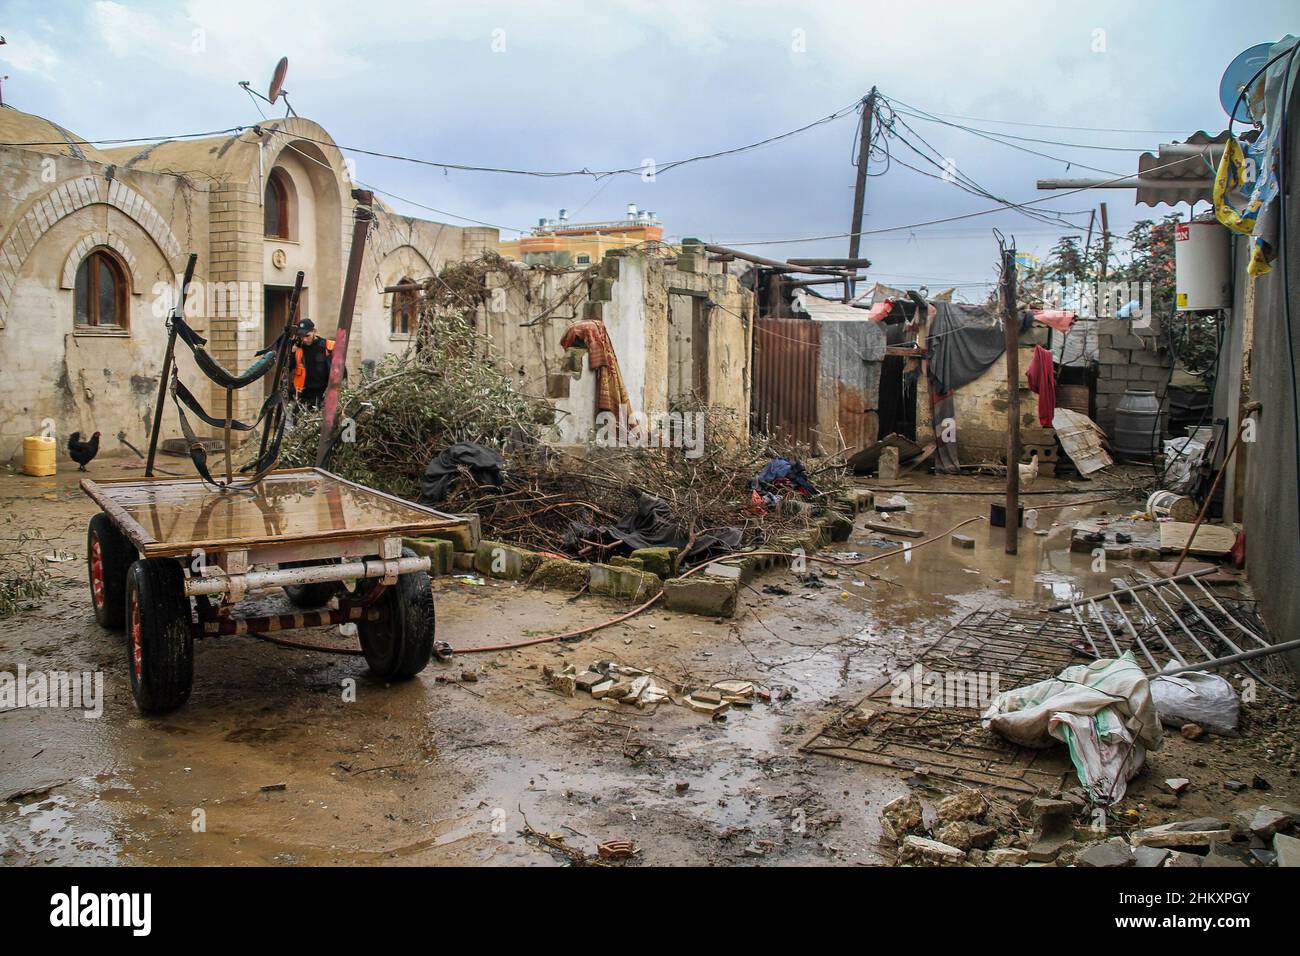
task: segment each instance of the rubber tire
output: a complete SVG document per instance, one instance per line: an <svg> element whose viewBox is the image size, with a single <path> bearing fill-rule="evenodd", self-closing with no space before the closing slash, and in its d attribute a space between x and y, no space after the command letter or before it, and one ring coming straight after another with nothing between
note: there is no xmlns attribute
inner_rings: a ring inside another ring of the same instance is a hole
<svg viewBox="0 0 1300 956"><path fill-rule="evenodd" d="M111 630L123 630L126 619L126 584L129 567L138 557L137 550L104 512L93 515L87 528L87 572L95 618L101 626ZM102 587L102 593L97 600L95 585L94 556L96 543L99 549Z"/></svg>
<svg viewBox="0 0 1300 956"><path fill-rule="evenodd" d="M132 691L138 709L144 713L158 713L173 710L186 702L190 696L193 680L193 640L190 599L184 594L184 572L179 562L171 558L139 559L131 565L127 577L127 616L128 626L127 659Z"/></svg>
<svg viewBox="0 0 1300 956"><path fill-rule="evenodd" d="M337 592L340 586L338 582L324 582L315 584L297 585L287 585L283 588L291 603L300 608L307 609L315 609L324 606ZM286 569L317 565L323 563L316 561L305 561L301 562L284 562L277 566L282 569Z"/></svg>
<svg viewBox="0 0 1300 956"><path fill-rule="evenodd" d="M429 575L423 571L400 575L396 581L374 605L384 611L384 619L376 621L357 621L358 633L363 653L373 675L386 680L402 680L412 678L426 667L432 656L436 627L434 604ZM415 557L414 551L403 549L403 557Z"/></svg>

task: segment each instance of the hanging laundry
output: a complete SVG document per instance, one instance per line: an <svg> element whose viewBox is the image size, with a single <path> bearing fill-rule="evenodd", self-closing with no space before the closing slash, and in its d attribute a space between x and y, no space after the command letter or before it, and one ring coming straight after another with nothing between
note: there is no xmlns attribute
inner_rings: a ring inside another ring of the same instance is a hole
<svg viewBox="0 0 1300 956"><path fill-rule="evenodd" d="M1026 377L1029 387L1038 397L1038 418L1040 426L1051 428L1056 406L1056 384L1052 353L1041 346L1036 345L1026 373Z"/></svg>
<svg viewBox="0 0 1300 956"><path fill-rule="evenodd" d="M619 415L620 409L630 407L630 400L621 373L617 357L604 322L589 320L578 322L568 328L561 339L561 347L566 349L576 346L587 348L589 366L597 372L596 411Z"/></svg>

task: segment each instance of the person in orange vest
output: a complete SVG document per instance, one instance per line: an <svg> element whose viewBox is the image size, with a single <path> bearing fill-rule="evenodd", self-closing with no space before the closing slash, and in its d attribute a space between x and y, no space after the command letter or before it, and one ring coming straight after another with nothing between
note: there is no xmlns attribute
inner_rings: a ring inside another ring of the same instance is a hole
<svg viewBox="0 0 1300 956"><path fill-rule="evenodd" d="M327 387L335 342L317 335L312 319L304 318L296 326L295 343L291 352L292 381L298 403L320 408Z"/></svg>

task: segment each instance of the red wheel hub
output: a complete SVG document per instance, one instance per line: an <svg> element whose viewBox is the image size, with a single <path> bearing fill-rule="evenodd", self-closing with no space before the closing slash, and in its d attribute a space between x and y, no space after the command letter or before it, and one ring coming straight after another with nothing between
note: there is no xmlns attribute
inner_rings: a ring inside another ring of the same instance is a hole
<svg viewBox="0 0 1300 956"><path fill-rule="evenodd" d="M102 608L104 597L104 574L102 550L97 536L93 536L91 542L90 565L93 602L97 608Z"/></svg>
<svg viewBox="0 0 1300 956"><path fill-rule="evenodd" d="M142 672L142 661L143 657L141 633L140 613L138 603L132 599L131 606L131 615L130 630L132 650L132 664L137 683L141 680Z"/></svg>

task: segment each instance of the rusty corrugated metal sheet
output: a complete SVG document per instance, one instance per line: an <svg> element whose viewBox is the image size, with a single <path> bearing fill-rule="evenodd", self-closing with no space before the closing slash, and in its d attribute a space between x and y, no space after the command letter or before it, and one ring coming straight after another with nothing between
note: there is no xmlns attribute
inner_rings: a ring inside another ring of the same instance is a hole
<svg viewBox="0 0 1300 956"><path fill-rule="evenodd" d="M757 431L803 444L813 444L817 422L817 389L821 332L821 324L801 319L760 318L755 321L752 391L752 424Z"/></svg>
<svg viewBox="0 0 1300 956"><path fill-rule="evenodd" d="M878 404L881 370L886 348L886 335L879 322L866 320L816 322L820 327L818 443L821 453L830 454L845 448L851 454L875 442L878 437Z"/></svg>

